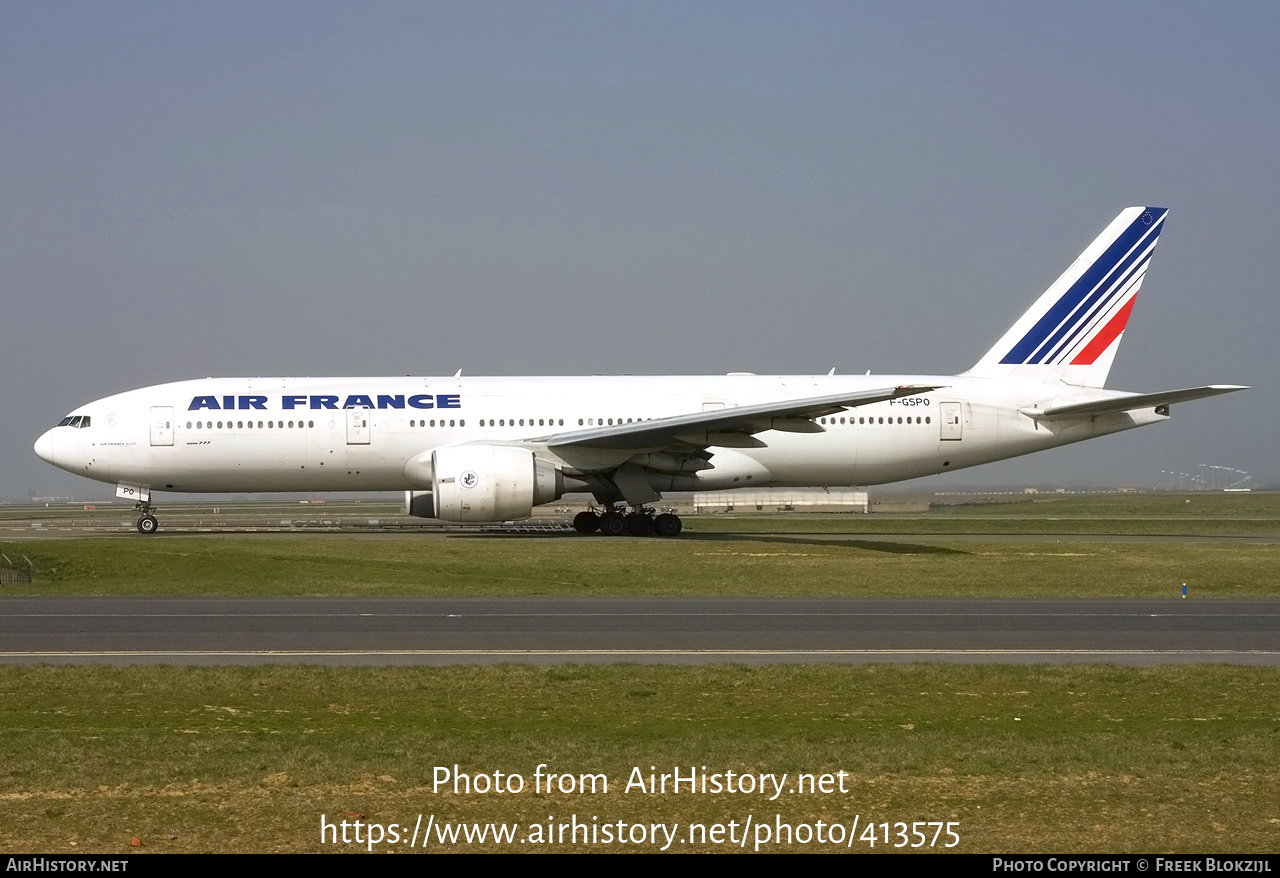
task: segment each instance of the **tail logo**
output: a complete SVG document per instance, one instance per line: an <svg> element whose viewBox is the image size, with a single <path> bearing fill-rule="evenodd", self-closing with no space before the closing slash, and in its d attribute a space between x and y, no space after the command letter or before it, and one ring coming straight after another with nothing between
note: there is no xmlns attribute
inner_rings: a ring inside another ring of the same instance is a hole
<svg viewBox="0 0 1280 878"><path fill-rule="evenodd" d="M1010 365L1045 364L1092 365L1123 332L1168 210L1151 208L1137 217L1106 246L1104 250L1059 297L999 362Z"/></svg>

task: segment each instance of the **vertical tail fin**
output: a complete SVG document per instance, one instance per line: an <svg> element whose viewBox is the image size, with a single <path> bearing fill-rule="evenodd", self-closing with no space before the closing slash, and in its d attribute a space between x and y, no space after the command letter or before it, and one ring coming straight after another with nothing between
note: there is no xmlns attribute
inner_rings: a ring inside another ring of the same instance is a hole
<svg viewBox="0 0 1280 878"><path fill-rule="evenodd" d="M1135 206L1125 209L1088 247L967 374L979 377L1029 378L1041 381L1091 387L1103 387L1167 213L1165 208Z"/></svg>

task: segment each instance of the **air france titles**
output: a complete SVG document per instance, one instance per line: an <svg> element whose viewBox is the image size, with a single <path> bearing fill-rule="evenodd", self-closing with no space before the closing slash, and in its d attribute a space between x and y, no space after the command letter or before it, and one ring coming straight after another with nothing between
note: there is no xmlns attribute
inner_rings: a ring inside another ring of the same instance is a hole
<svg viewBox="0 0 1280 878"><path fill-rule="evenodd" d="M312 410L367 409L461 409L460 394L350 394L339 404L342 397L337 394L298 395L284 395L280 397L280 408L284 410L308 409ZM243 395L227 394L223 395L205 395L193 397L187 411L208 410L268 410L268 396L249 394Z"/></svg>

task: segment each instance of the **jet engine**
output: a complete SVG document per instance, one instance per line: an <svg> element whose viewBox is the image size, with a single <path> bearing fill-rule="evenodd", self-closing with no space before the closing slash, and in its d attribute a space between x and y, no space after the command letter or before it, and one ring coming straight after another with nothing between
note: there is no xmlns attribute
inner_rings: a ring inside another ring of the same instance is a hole
<svg viewBox="0 0 1280 878"><path fill-rule="evenodd" d="M551 462L537 458L532 451L523 447L480 444L469 444L439 448L411 459L405 466L405 476L415 485L430 486L431 491L406 491L406 512L411 515L460 522L492 522L528 518L534 506L555 501L565 493L565 479L562 471Z"/></svg>

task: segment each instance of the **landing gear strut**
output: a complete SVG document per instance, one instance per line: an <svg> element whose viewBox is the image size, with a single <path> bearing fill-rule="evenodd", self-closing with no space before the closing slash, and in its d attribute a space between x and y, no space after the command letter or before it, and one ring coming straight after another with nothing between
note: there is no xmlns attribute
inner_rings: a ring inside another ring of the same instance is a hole
<svg viewBox="0 0 1280 878"><path fill-rule="evenodd" d="M621 507L611 506L601 513L589 510L575 516L573 527L579 534L600 534L608 536L620 536L624 535L641 536L655 535L663 537L674 537L682 531L682 520L672 513L655 514L652 508L638 506L625 513Z"/></svg>

